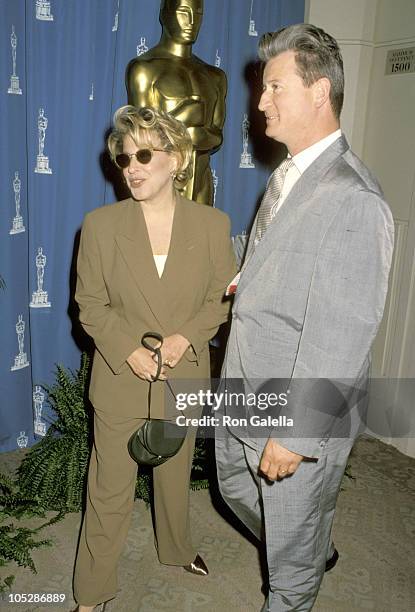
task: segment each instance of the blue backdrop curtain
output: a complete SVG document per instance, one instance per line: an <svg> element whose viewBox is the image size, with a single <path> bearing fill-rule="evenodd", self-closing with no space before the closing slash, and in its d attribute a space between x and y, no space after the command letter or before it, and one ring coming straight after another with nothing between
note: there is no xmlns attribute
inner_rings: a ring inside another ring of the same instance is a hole
<svg viewBox="0 0 415 612"><path fill-rule="evenodd" d="M125 68L130 59L156 44L160 37L159 0L0 0L1 19L0 88L1 109L0 120L1 213L0 218L0 275L7 285L0 293L1 339L0 368L0 452L31 445L45 432L51 417L42 385L52 383L57 362L75 370L79 365L82 343L73 302L74 254L84 214L95 207L115 201L118 195L105 154L105 136L110 126L113 112L127 101L124 80ZM230 214L236 247L240 246L249 227L271 166L275 165L279 152L271 150L263 135L264 124L256 109L261 89L261 77L256 62L258 40L261 34L304 19L304 0L206 0L202 27L193 52L209 63L219 65L228 76L227 115L222 148L211 158L216 184L215 205Z"/></svg>

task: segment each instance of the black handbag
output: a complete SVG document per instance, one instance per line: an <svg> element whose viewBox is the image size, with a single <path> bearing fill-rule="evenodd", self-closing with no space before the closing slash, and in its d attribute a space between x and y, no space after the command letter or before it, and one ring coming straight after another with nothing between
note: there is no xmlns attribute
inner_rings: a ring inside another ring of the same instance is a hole
<svg viewBox="0 0 415 612"><path fill-rule="evenodd" d="M162 336L155 332L147 332L142 337L141 342L144 347L154 352L157 358L157 371L153 381L149 383L148 402L148 415L145 422L137 431L133 433L128 442L128 451L133 460L142 465L153 466L157 466L163 463L176 454L182 446L187 432L187 427L178 425L171 421L160 419L151 419L150 415L151 403L151 389L152 383L158 380L162 366L161 346L163 342ZM160 342L159 347L155 348L147 341L147 337ZM165 381L173 396L175 395L169 381Z"/></svg>

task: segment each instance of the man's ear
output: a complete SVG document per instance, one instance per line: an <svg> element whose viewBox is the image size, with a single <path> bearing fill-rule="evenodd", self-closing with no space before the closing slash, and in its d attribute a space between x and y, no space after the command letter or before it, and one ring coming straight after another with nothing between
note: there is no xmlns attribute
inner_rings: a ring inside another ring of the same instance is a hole
<svg viewBox="0 0 415 612"><path fill-rule="evenodd" d="M314 100L317 108L321 107L328 102L330 97L331 85L330 80L326 77L321 77L313 84L314 94Z"/></svg>

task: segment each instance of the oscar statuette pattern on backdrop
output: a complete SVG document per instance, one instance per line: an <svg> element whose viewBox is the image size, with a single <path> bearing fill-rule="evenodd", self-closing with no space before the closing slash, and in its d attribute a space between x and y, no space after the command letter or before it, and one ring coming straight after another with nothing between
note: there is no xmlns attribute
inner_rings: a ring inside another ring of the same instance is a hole
<svg viewBox="0 0 415 612"><path fill-rule="evenodd" d="M0 125L3 145L0 149L0 163L2 170L2 203L0 219L0 275L6 286L0 290L0 310L2 349L0 353L0 452L33 445L47 430L52 417L43 385L53 383L56 363L75 370L80 366L80 350L73 333L72 310L74 254L83 218L86 212L117 199L103 160L106 136L114 110L128 102L124 79L125 69L131 59L155 45L160 40L159 0L18 0L1 0ZM257 46L260 34L304 20L304 0L209 0L204 3L203 23L192 52L203 60L224 70L228 79L224 144L211 160L216 206L230 215L236 251L242 247L269 172L266 162L257 158L252 129L258 119L252 115L254 93L248 84L247 71L257 60ZM263 132L263 124L255 125L257 133ZM262 76L258 70L258 88Z"/></svg>

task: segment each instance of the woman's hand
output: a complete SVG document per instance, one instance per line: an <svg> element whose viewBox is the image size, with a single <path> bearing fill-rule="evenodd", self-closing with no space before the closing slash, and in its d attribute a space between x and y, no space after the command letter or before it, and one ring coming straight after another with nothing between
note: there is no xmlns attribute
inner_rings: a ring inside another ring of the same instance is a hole
<svg viewBox="0 0 415 612"><path fill-rule="evenodd" d="M157 363L153 360L154 353L143 347L139 347L128 357L126 361L135 375L144 380L148 381L152 381L157 372ZM161 381L166 379L164 368L162 368L159 378Z"/></svg>
<svg viewBox="0 0 415 612"><path fill-rule="evenodd" d="M179 363L183 356L185 352L190 345L189 341L183 336L179 334L174 334L164 338L162 347L161 348L162 360L163 364L167 365L168 367L173 368Z"/></svg>

